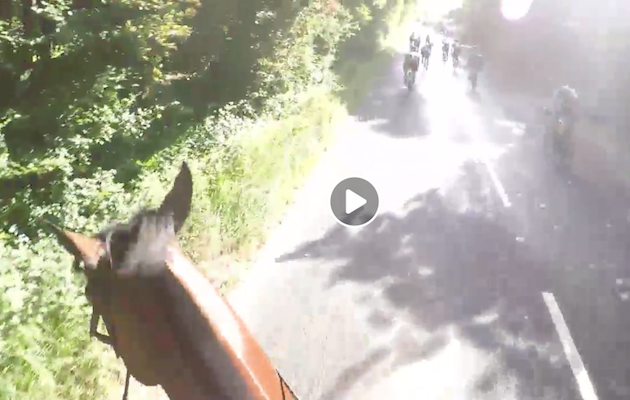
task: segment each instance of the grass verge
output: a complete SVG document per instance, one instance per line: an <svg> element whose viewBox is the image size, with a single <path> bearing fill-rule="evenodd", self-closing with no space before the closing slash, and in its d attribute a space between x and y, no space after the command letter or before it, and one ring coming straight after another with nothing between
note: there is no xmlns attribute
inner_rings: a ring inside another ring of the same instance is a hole
<svg viewBox="0 0 630 400"><path fill-rule="evenodd" d="M184 249L212 279L225 291L237 281L239 275L253 254L263 243L269 232L280 219L294 194L332 139L335 124L345 115L343 106L336 97L325 88L316 88L301 101L298 111L282 119L261 121L250 129L235 136L233 141L201 161L195 161L192 170L199 178L196 189L195 208L187 228L181 238Z"/></svg>

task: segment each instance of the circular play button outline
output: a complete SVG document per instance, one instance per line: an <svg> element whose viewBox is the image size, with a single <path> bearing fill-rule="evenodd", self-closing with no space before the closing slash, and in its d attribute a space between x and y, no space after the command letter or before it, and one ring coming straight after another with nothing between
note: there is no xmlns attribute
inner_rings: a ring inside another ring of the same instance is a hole
<svg viewBox="0 0 630 400"><path fill-rule="evenodd" d="M346 227L362 227L367 225L373 221L377 215L379 207L379 195L375 188L370 182L363 178L357 177L349 177L339 182L334 188L331 193L330 200L330 205L332 213L338 223Z"/></svg>

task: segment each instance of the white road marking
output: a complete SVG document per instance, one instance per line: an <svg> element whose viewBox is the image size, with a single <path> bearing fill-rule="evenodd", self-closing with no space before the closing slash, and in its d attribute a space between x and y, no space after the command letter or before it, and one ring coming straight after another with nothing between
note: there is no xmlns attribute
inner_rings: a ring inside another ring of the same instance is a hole
<svg viewBox="0 0 630 400"><path fill-rule="evenodd" d="M553 294L545 291L542 295L551 315L552 319L561 341L564 351L577 382L583 400L598 400L594 387L588 375L588 373L578 352L563 316Z"/></svg>
<svg viewBox="0 0 630 400"><path fill-rule="evenodd" d="M495 171L486 159L482 161L485 166L499 196L505 208L511 207L511 203L504 188L497 175Z"/></svg>
<svg viewBox="0 0 630 400"><path fill-rule="evenodd" d="M505 208L510 208L512 204L511 203L504 187L500 181L495 170L492 166L487 155L488 149L483 146L481 141L476 135L469 133L470 137L473 141L474 147L476 149L480 149L480 154L477 154L475 158L484 164L487 170L493 184ZM463 125L479 127L479 131L483 131L484 124L482 120L470 106L462 105L462 109L468 111L463 116L465 117L457 120L457 121ZM476 130L466 129L467 132L472 132Z"/></svg>

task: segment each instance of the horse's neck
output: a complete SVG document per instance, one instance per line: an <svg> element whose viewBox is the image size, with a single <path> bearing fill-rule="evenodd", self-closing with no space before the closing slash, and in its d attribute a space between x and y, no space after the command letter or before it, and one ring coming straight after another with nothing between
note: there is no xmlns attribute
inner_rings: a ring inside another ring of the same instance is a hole
<svg viewBox="0 0 630 400"><path fill-rule="evenodd" d="M173 321L181 330L179 339L186 348L187 357L191 358L191 371L196 375L196 379L208 394L228 399L282 399L282 389L277 373L266 355L240 319L218 293L212 285L182 253L179 249L172 248L167 262L170 274L167 286L171 298Z"/></svg>

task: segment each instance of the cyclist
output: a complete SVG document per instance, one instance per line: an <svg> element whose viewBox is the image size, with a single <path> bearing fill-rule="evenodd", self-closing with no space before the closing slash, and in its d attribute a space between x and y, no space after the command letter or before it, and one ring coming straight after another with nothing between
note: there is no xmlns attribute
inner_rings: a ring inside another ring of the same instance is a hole
<svg viewBox="0 0 630 400"><path fill-rule="evenodd" d="M459 57L461 53L461 47L460 43L456 40L453 44L452 47L452 54L453 64L454 66L458 64L459 62Z"/></svg>
<svg viewBox="0 0 630 400"><path fill-rule="evenodd" d="M482 70L484 65L484 61L482 56L479 52L475 52L469 57L468 61L469 75L469 79L472 85L473 89L476 89L478 75Z"/></svg>
<svg viewBox="0 0 630 400"><path fill-rule="evenodd" d="M422 61L424 66L425 66L425 69L429 69L428 68L431 52L431 44L429 43L423 46L421 50Z"/></svg>
<svg viewBox="0 0 630 400"><path fill-rule="evenodd" d="M417 34L415 30L414 30L411 34L409 38L409 44L410 52L417 52L419 48L421 43L421 39L419 35Z"/></svg>
<svg viewBox="0 0 630 400"><path fill-rule="evenodd" d="M408 71L411 70L417 72L419 65L419 58L417 52L409 51L405 56L403 66L403 83L405 84L407 83L406 78Z"/></svg>
<svg viewBox="0 0 630 400"><path fill-rule="evenodd" d="M548 132L552 134L549 138L559 139L568 153L567 156L571 154L573 145L572 136L576 122L578 118L579 102L577 91L568 85L564 85L553 92L551 111L549 109L549 119L547 127ZM564 134L557 135L562 128Z"/></svg>
<svg viewBox="0 0 630 400"><path fill-rule="evenodd" d="M568 85L565 85L555 90L552 99L552 108L553 116L559 118L564 117L577 118L577 111L579 100L577 91Z"/></svg>
<svg viewBox="0 0 630 400"><path fill-rule="evenodd" d="M570 129L572 128L576 121L578 116L579 100L577 91L568 85L564 85L553 92L551 114L554 123L561 119L567 123Z"/></svg>
<svg viewBox="0 0 630 400"><path fill-rule="evenodd" d="M442 47L443 59L445 63L448 59L449 49L450 46L447 40L445 38L442 43Z"/></svg>

